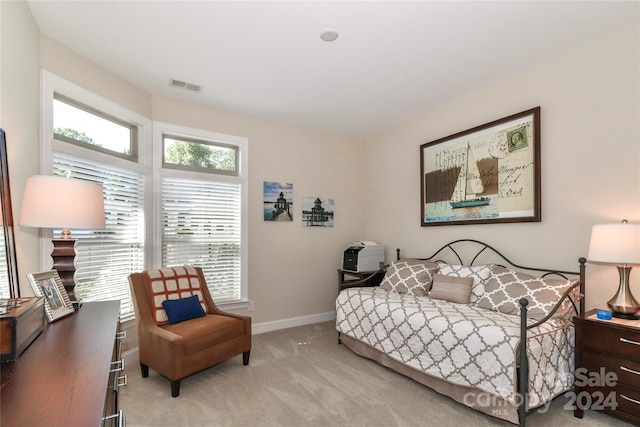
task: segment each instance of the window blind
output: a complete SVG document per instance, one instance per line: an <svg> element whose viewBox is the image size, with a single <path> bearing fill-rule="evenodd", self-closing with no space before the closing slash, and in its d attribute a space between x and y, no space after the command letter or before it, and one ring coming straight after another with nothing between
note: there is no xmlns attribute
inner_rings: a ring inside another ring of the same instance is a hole
<svg viewBox="0 0 640 427"><path fill-rule="evenodd" d="M106 230L72 230L72 235L76 240L76 258L75 293L85 301L120 300L122 318L134 314L128 281L129 273L144 271L144 244L145 234L143 194L144 184L144 177L141 173L61 153L53 153L54 175L61 175L70 170L72 178L101 183L103 186L106 224ZM61 230L54 230L54 235L58 236Z"/></svg>
<svg viewBox="0 0 640 427"><path fill-rule="evenodd" d="M187 179L172 177L162 177L161 190L162 196L162 266L190 265L202 267L211 294L216 303L239 301L241 297L241 184L203 180Z"/></svg>
<svg viewBox="0 0 640 427"><path fill-rule="evenodd" d="M8 273L7 266L6 250L4 240L4 230L1 224L0 227L0 299L6 299L10 298L10 290Z"/></svg>

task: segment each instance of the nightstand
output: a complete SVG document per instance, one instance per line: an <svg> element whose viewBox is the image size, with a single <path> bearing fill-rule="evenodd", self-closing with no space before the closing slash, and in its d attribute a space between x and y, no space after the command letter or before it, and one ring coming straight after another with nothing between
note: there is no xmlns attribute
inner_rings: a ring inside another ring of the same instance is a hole
<svg viewBox="0 0 640 427"><path fill-rule="evenodd" d="M379 270L368 272L354 272L341 269L338 269L338 284L339 292L346 288L357 287L372 287L379 286L386 272L386 267Z"/></svg>
<svg viewBox="0 0 640 427"><path fill-rule="evenodd" d="M640 421L640 321L623 319L601 320L596 317L596 309L574 318L575 328L575 377L573 402L569 402L574 410L574 417L582 418L584 410L602 410L606 413L638 425Z"/></svg>

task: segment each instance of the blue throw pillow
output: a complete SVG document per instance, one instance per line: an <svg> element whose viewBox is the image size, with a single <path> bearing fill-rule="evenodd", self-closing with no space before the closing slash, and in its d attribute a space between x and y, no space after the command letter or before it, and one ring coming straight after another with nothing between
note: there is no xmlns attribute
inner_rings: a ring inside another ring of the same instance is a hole
<svg viewBox="0 0 640 427"><path fill-rule="evenodd" d="M167 315L170 325L191 319L205 316L205 313L200 303L197 295L192 295L194 296L173 300L166 300L161 303Z"/></svg>

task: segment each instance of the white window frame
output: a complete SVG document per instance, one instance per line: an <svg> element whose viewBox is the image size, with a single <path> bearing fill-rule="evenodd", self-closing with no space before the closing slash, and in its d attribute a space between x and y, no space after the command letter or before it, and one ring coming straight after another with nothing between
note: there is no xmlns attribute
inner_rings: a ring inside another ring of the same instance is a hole
<svg viewBox="0 0 640 427"><path fill-rule="evenodd" d="M241 191L241 268L240 301L218 304L223 309L248 308L248 181L248 138L161 122L153 122L153 145L158 148L153 152L153 166L154 174L153 179L154 194L161 195L161 184L163 176L200 180L211 180L239 184ZM238 175L219 174L211 171L198 172L171 168L163 168L163 133L178 137L230 144L238 147ZM154 200L154 217L152 222L154 229L154 242L158 242L159 247L162 240L162 200L160 196ZM154 265L160 265L162 261L162 254L159 250L155 252L153 261Z"/></svg>
<svg viewBox="0 0 640 427"><path fill-rule="evenodd" d="M144 206L146 227L145 232L145 268L149 268L153 243L153 232L149 224L153 219L153 187L151 182L152 152L152 122L147 118L93 93L45 70L41 71L41 98L40 163L40 173L46 175L53 175L53 151L76 156L126 169L134 170L146 176L144 188ZM136 161L104 153L74 144L56 140L53 131L53 105L54 93L58 93L104 112L118 119L138 127L138 157ZM53 230L49 229L41 229L39 241L40 254L40 266L41 272L50 269L52 264L51 257ZM121 320L130 320L134 315L129 315Z"/></svg>

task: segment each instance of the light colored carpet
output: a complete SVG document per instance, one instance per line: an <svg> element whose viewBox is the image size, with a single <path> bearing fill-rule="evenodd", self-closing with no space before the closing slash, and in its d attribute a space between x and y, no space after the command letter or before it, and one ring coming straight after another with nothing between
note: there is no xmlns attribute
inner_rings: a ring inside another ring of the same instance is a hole
<svg viewBox="0 0 640 427"><path fill-rule="evenodd" d="M182 380L180 397L171 398L169 381L152 370L148 378L141 378L136 351L126 357L127 386L120 389L119 403L124 412L128 427L194 426L245 426L249 427L312 426L513 426L508 423L474 411L418 383L357 355L338 343L334 322L328 322L266 333L254 336L250 365L243 367L241 355ZM564 427L625 426L629 424L603 414L587 411L582 420L573 417L573 412L563 409L568 400L561 396L554 400L548 412L544 414L534 413L527 418L527 426Z"/></svg>

